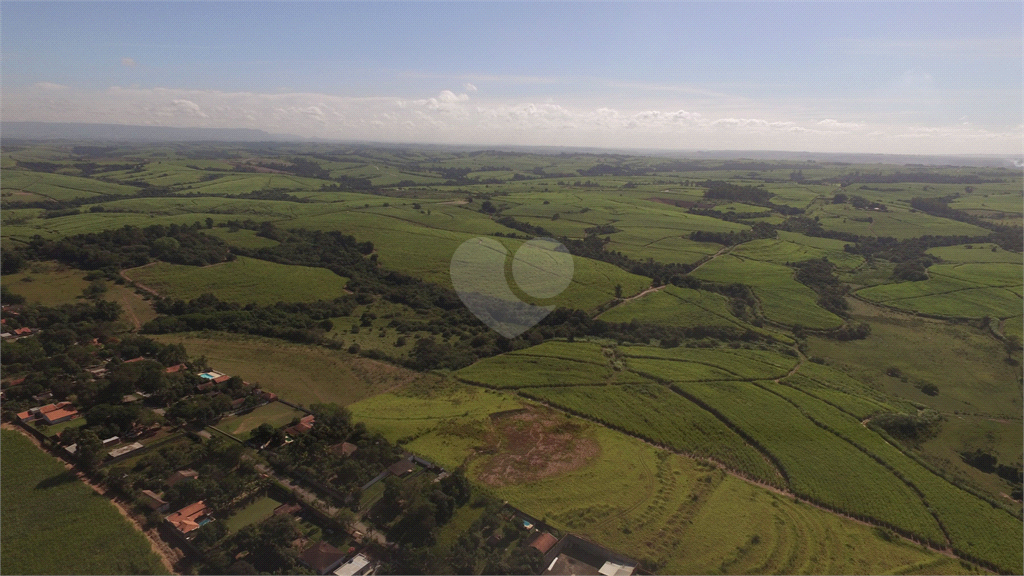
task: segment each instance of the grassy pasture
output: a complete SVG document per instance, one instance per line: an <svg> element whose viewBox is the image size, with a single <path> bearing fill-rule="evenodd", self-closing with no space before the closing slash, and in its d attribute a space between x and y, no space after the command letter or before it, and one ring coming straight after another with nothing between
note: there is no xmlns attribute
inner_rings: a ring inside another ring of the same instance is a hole
<svg viewBox="0 0 1024 576"><path fill-rule="evenodd" d="M751 286L761 303L765 316L772 321L791 326L798 324L811 328L823 329L836 327L842 324L842 319L817 305L817 294L810 288L796 281L791 268L776 264L741 258L730 254L726 254L714 259L695 271L693 275L701 279L724 283L743 283Z"/></svg>
<svg viewBox="0 0 1024 576"><path fill-rule="evenodd" d="M277 428L284 426L291 422L293 418L301 418L304 413L284 404L278 402L274 402L266 405L261 406L246 414L234 415L223 419L216 424L217 428L226 432L243 441L248 440L252 431L264 423L268 423Z"/></svg>
<svg viewBox="0 0 1024 576"><path fill-rule="evenodd" d="M1001 344L984 331L968 326L915 317L851 300L853 320L870 322L873 331L867 339L843 342L814 337L808 339L808 354L824 358L836 368L877 390L896 398L902 398L946 412L960 411L997 416L1020 417L1021 409L1020 390L1015 384L1019 371L1001 361L1005 354ZM931 382L940 388L937 396L924 395L915 385ZM888 367L896 367L908 378L907 383L885 374ZM831 376L826 381L837 382L837 377Z"/></svg>
<svg viewBox="0 0 1024 576"><path fill-rule="evenodd" d="M83 484L54 458L37 448L17 431L2 430L0 446L3 461L2 478L2 530L0 534L4 574L161 574L167 572L144 536L130 525L106 498L97 494ZM102 554L83 553L61 554L59 550L103 550ZM43 510L57 510L60 514L45 514Z"/></svg>
<svg viewBox="0 0 1024 576"><path fill-rule="evenodd" d="M1003 263L967 263L954 265L950 264L934 265L928 269L929 279L925 281L896 283L870 287L858 291L857 295L868 300L911 311L950 317L979 318L987 315L998 318L1021 316L1022 304L1020 296L1011 290L1020 288L1022 281L1022 269L1019 264Z"/></svg>
<svg viewBox="0 0 1024 576"><path fill-rule="evenodd" d="M293 302L300 301L330 300L344 294L346 279L325 269L280 264L244 257L239 257L233 261L202 267L187 266L160 262L125 271L131 279L154 289L162 295L185 300L193 299L208 292L223 300L244 303L272 304L281 301Z"/></svg>
<svg viewBox="0 0 1024 576"><path fill-rule="evenodd" d="M108 183L93 179L59 174L13 170L4 172L0 187L5 191L23 191L39 195L54 200L67 200L104 194L117 195L133 195L139 190L135 187Z"/></svg>
<svg viewBox="0 0 1024 576"><path fill-rule="evenodd" d="M1014 263L1019 264L1023 261L1021 254L999 249L996 245L987 243L972 245L963 245L943 247L937 247L927 250L928 254L938 257L947 262L958 263ZM996 247L996 251L991 250Z"/></svg>
<svg viewBox="0 0 1024 576"><path fill-rule="evenodd" d="M954 235L983 236L988 233L984 228L961 222L929 215L921 212L912 212L908 209L889 205L889 211L858 210L847 204L826 204L817 207L816 211L811 216L819 215L821 226L826 229L853 233L864 236L893 237L899 239L913 238L925 235Z"/></svg>
<svg viewBox="0 0 1024 576"><path fill-rule="evenodd" d="M276 393L293 403L308 405L329 402L347 405L397 386L422 378L430 378L407 370L379 362L321 348L289 344L276 340L219 333L151 335L151 337L165 343L182 343L191 354L206 356L212 367L231 375L237 375L250 382L258 383L262 389Z"/></svg>
<svg viewBox="0 0 1024 576"><path fill-rule="evenodd" d="M783 240L780 232L780 239L768 239L756 240L739 245L732 250L731 254L740 257L777 264L795 263L813 259L827 258L830 262L842 270L852 270L865 262L862 256L846 253L842 248L843 243L837 241L809 243L804 240L810 237L792 233L786 235L793 240ZM831 243L839 243L838 247Z"/></svg>
<svg viewBox="0 0 1024 576"><path fill-rule="evenodd" d="M224 520L226 526L231 534L236 532L246 526L259 522L268 517L272 514L274 509L283 504L283 503L269 496L263 496L243 508Z"/></svg>
<svg viewBox="0 0 1024 576"><path fill-rule="evenodd" d="M29 303L35 302L48 306L80 302L82 291L91 283L83 279L85 272L65 266L55 262L32 262L28 269L18 273L5 275L2 280L4 284L11 292L24 296Z"/></svg>
<svg viewBox="0 0 1024 576"><path fill-rule="evenodd" d="M512 395L458 384L449 384L440 391L416 392L414 387L409 391L386 393L362 400L349 406L355 421L365 422L370 430L381 433L391 441L405 440L408 449L450 469L457 468L475 454L477 447L483 444L492 430L490 414L519 409L524 405Z"/></svg>
<svg viewBox="0 0 1024 576"><path fill-rule="evenodd" d="M746 327L744 323L733 316L730 311L728 299L719 294L669 285L662 290L612 308L601 315L600 319L610 322L628 322L634 319L643 322L672 326L719 326Z"/></svg>

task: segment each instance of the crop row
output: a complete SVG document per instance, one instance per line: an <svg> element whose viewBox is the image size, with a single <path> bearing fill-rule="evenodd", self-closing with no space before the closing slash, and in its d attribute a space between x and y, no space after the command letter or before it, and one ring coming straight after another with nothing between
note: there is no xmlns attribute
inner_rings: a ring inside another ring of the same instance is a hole
<svg viewBox="0 0 1024 576"><path fill-rule="evenodd" d="M713 458L757 480L778 485L780 478L771 465L739 436L711 414L662 385L650 383L618 386L602 386L547 388L532 388L520 390L523 395L546 402L572 413L598 421L607 426L670 448L697 456Z"/></svg>
<svg viewBox="0 0 1024 576"><path fill-rule="evenodd" d="M799 408L806 416L871 457L913 487L936 518L949 539L952 548L960 555L980 563L1000 572L1021 573L1023 559L1020 543L1024 537L1024 529L1020 520L1007 511L969 493L930 471L895 447L877 433L863 426L852 417L825 403L784 385L765 383L767 387Z"/></svg>
<svg viewBox="0 0 1024 576"><path fill-rule="evenodd" d="M794 493L818 504L887 526L903 533L913 534L933 542L941 542L944 538L937 524L914 491L881 465L848 443L817 426L786 400L753 385L726 382L717 384L692 383L675 387L683 394L706 406L744 432L764 452L769 454L786 476Z"/></svg>

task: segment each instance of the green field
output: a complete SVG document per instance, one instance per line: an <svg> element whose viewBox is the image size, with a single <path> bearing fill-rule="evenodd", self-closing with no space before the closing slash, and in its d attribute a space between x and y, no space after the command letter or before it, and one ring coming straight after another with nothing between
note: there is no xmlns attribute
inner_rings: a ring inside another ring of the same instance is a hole
<svg viewBox="0 0 1024 576"><path fill-rule="evenodd" d="M0 533L4 573L17 574L162 574L167 573L145 537L123 518L108 500L83 484L55 458L37 448L18 432L4 430L0 432L2 455L2 529ZM60 550L103 550L102 554L83 553L61 554Z"/></svg>
<svg viewBox="0 0 1024 576"><path fill-rule="evenodd" d="M260 406L249 413L231 416L223 419L216 424L217 428L243 441L248 440L252 431L263 423L267 423L277 428L287 425L295 418L301 418L305 413L278 402L274 402L264 406Z"/></svg>
<svg viewBox="0 0 1024 576"><path fill-rule="evenodd" d="M224 301L244 303L271 304L281 301L304 301L331 300L344 294L347 280L326 269L286 265L243 257L239 257L233 261L202 267L187 266L161 262L125 271L126 275L133 280L155 290L162 295L185 300L191 300L205 293L211 293Z"/></svg>
<svg viewBox="0 0 1024 576"><path fill-rule="evenodd" d="M1019 263L989 263L939 264L928 268L929 279L924 281L906 282L869 287L858 291L857 295L868 300L908 311L953 318L980 318L986 316L998 318L1020 317L1024 309L1019 292L1022 282L1022 268Z"/></svg>
<svg viewBox="0 0 1024 576"><path fill-rule="evenodd" d="M761 304L765 317L781 324L792 326L797 324L810 328L834 328L842 323L840 318L817 305L817 294L810 288L796 281L791 268L782 265L737 257L727 253L709 262L694 272L694 276L700 279L723 283L742 283L750 285Z"/></svg>
<svg viewBox="0 0 1024 576"><path fill-rule="evenodd" d="M269 496L262 496L224 520L225 525L228 527L230 533L234 533L248 525L259 522L268 517L272 514L274 509L283 504L283 503Z"/></svg>
<svg viewBox="0 0 1024 576"><path fill-rule="evenodd" d="M274 392L294 403L306 405L329 402L346 405L396 386L427 377L405 369L364 358L356 358L345 353L287 343L278 340L218 333L185 334L152 335L157 340L166 343L183 343L188 351L206 356L212 367L230 375L237 375L267 391Z"/></svg>

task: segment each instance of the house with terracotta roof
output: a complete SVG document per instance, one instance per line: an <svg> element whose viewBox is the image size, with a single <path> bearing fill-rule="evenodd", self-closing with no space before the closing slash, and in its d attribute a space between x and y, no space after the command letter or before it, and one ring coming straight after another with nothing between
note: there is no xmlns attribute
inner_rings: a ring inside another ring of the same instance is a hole
<svg viewBox="0 0 1024 576"><path fill-rule="evenodd" d="M58 403L34 408L18 414L18 418L23 422L30 422L36 420L43 420L49 424L53 424L69 420L77 416L78 412L72 406L70 402L65 401Z"/></svg>
<svg viewBox="0 0 1024 576"><path fill-rule="evenodd" d="M343 552L327 542L321 541L312 547L302 552L299 556L299 561L306 566L313 570L318 574L323 575L330 573L335 569L340 566L345 556Z"/></svg>
<svg viewBox="0 0 1024 576"><path fill-rule="evenodd" d="M168 366L165 370L166 373L176 373L186 368L186 364L177 364L177 365L169 367Z"/></svg>
<svg viewBox="0 0 1024 576"><path fill-rule="evenodd" d="M358 447L354 444L347 442L343 442L329 447L329 451L339 457L348 457L358 450Z"/></svg>
<svg viewBox="0 0 1024 576"><path fill-rule="evenodd" d="M167 516L166 521L188 539L194 536L194 531L203 525L213 520L209 513L204 501L198 501L179 510Z"/></svg>
<svg viewBox="0 0 1024 576"><path fill-rule="evenodd" d="M123 362L125 363L133 363L145 360L145 358L141 356L137 357Z"/></svg>
<svg viewBox="0 0 1024 576"><path fill-rule="evenodd" d="M33 329L27 327L23 327L13 331L13 336L27 336L33 334Z"/></svg>
<svg viewBox="0 0 1024 576"><path fill-rule="evenodd" d="M175 472L165 480L165 484L170 488L183 481L196 479L200 476L195 470L189 469L183 469Z"/></svg>
<svg viewBox="0 0 1024 576"><path fill-rule="evenodd" d="M548 532L544 532L536 537L529 545L529 546L538 550L541 554L545 554L558 542L557 538Z"/></svg>
<svg viewBox="0 0 1024 576"><path fill-rule="evenodd" d="M284 429L284 432L288 435L293 437L298 435L308 433L312 428L315 421L315 416L310 414L303 417L299 423Z"/></svg>

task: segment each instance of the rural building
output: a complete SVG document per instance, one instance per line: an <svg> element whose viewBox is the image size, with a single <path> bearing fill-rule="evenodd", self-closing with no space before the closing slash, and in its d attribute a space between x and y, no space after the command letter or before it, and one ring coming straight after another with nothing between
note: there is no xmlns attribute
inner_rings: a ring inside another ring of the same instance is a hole
<svg viewBox="0 0 1024 576"><path fill-rule="evenodd" d="M317 574L324 575L330 573L340 565L344 558L345 554L338 549L327 542L322 541L301 553L299 557L300 562L316 572Z"/></svg>
<svg viewBox="0 0 1024 576"><path fill-rule="evenodd" d="M538 550L541 554L545 554L558 542L557 538L548 532L544 532L536 537L529 545L529 546Z"/></svg>
<svg viewBox="0 0 1024 576"><path fill-rule="evenodd" d="M195 470L189 469L183 469L175 472L166 479L165 483L168 487L172 487L183 481L196 479L200 476Z"/></svg>
<svg viewBox="0 0 1024 576"><path fill-rule="evenodd" d="M397 477L402 477L412 472L415 468L415 466L409 458L404 458L389 466L387 469L389 473Z"/></svg>
<svg viewBox="0 0 1024 576"><path fill-rule="evenodd" d="M339 457L348 457L358 450L358 447L354 444L347 442L342 442L342 443L334 445L329 448L329 451Z"/></svg>
<svg viewBox="0 0 1024 576"><path fill-rule="evenodd" d="M142 361L146 359L140 355L139 357L133 358L129 360L124 361L124 363L132 363Z"/></svg>
<svg viewBox="0 0 1024 576"><path fill-rule="evenodd" d="M32 334L33 330L27 327L23 327L13 331L13 336L27 336Z"/></svg>
<svg viewBox="0 0 1024 576"><path fill-rule="evenodd" d="M3 332L1 333L0 334L0 339L7 339L12 338L13 334L10 332Z"/></svg>
<svg viewBox="0 0 1024 576"><path fill-rule="evenodd" d="M122 397L122 404L130 404L138 402L142 398L135 394L130 394Z"/></svg>
<svg viewBox="0 0 1024 576"><path fill-rule="evenodd" d="M278 398L276 394L271 392L264 392L263 391L262 396L267 402L273 402L277 400Z"/></svg>
<svg viewBox="0 0 1024 576"><path fill-rule="evenodd" d="M336 576L360 576L369 572L372 568L370 565L370 561L364 554L357 554L350 559L339 566L333 573Z"/></svg>
<svg viewBox="0 0 1024 576"><path fill-rule="evenodd" d="M244 405L246 399L243 397L235 399L231 402L231 409L236 410L240 408Z"/></svg>
<svg viewBox="0 0 1024 576"><path fill-rule="evenodd" d="M25 422L29 422L40 419L49 424L53 424L69 420L78 415L78 412L72 406L70 402L65 401L57 404L51 404L35 408L22 412L17 415L20 421Z"/></svg>
<svg viewBox="0 0 1024 576"><path fill-rule="evenodd" d="M62 402L67 407L59 407L54 410L42 413L42 419L48 424L55 424L73 419L79 415L76 409L70 407L70 403Z"/></svg>
<svg viewBox="0 0 1024 576"><path fill-rule="evenodd" d="M49 399L53 397L53 393L48 391L32 396L32 398L37 402L41 402Z"/></svg>
<svg viewBox="0 0 1024 576"><path fill-rule="evenodd" d="M302 509L301 505L297 503L286 503L281 505L274 509L273 515L278 515L283 514L292 515L298 512Z"/></svg>
<svg viewBox="0 0 1024 576"><path fill-rule="evenodd" d="M144 489L145 490L141 490L142 499L150 509L159 512L166 512L169 506L169 503L165 501L152 491Z"/></svg>
<svg viewBox="0 0 1024 576"><path fill-rule="evenodd" d="M124 446L112 450L107 454L107 458L113 459L118 458L132 452L143 448L144 447L141 443L133 442L133 443L124 445Z"/></svg>
<svg viewBox="0 0 1024 576"><path fill-rule="evenodd" d="M185 364L177 364L177 365L165 368L165 373L176 373L186 368Z"/></svg>
<svg viewBox="0 0 1024 576"><path fill-rule="evenodd" d="M599 573L605 576L631 576L635 569L635 565L622 564L610 561L606 561L599 570Z"/></svg>
<svg viewBox="0 0 1024 576"><path fill-rule="evenodd" d="M231 379L231 376L226 375L222 375L217 377L212 379L212 380L215 384L219 384L224 383Z"/></svg>
<svg viewBox="0 0 1024 576"><path fill-rule="evenodd" d="M166 521L173 526L176 530L187 538L190 538L190 534L203 525L214 519L209 515L204 501L198 501L179 510L167 516Z"/></svg>
<svg viewBox="0 0 1024 576"><path fill-rule="evenodd" d="M312 428L315 421L315 416L310 414L305 416L295 425L285 428L284 431L287 435L292 436L308 433Z"/></svg>
<svg viewBox="0 0 1024 576"><path fill-rule="evenodd" d="M106 447L118 444L121 441L119 436L113 436L106 439L102 440L103 447Z"/></svg>
<svg viewBox="0 0 1024 576"><path fill-rule="evenodd" d="M564 537L545 554L544 561L546 568L541 574L548 575L577 575L588 574L596 576L631 576L638 565L637 561L596 544L573 534L569 534Z"/></svg>

